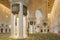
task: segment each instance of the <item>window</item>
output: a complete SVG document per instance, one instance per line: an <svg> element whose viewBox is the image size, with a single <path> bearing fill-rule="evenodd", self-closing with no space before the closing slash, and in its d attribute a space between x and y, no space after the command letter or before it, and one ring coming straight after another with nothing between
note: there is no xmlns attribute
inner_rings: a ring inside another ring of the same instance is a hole
<svg viewBox="0 0 60 40"><path fill-rule="evenodd" d="M47 26L47 23L45 22L42 24L45 26Z"/></svg>
<svg viewBox="0 0 60 40"><path fill-rule="evenodd" d="M41 32L43 32L43 29L41 29Z"/></svg>
<svg viewBox="0 0 60 40"><path fill-rule="evenodd" d="M49 28L46 26L41 26L40 28L43 33L45 33L49 32Z"/></svg>
<svg viewBox="0 0 60 40"><path fill-rule="evenodd" d="M49 32L49 29L46 30Z"/></svg>
<svg viewBox="0 0 60 40"><path fill-rule="evenodd" d="M8 27L8 25L5 26Z"/></svg>

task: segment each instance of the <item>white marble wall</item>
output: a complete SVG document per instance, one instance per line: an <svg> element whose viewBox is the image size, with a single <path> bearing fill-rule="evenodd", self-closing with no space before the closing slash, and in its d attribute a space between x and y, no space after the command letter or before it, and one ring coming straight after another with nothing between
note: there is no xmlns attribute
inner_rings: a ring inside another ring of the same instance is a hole
<svg viewBox="0 0 60 40"><path fill-rule="evenodd" d="M59 19L60 21L60 10L59 12L60 8L60 0L55 0L51 13L51 26L49 27L51 27L50 31L53 32L58 33L59 29L58 29L60 24Z"/></svg>

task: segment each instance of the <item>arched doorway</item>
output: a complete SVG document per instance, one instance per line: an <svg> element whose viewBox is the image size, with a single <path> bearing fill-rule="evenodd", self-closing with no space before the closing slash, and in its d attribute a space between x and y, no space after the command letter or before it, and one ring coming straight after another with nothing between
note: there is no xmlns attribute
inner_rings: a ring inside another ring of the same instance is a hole
<svg viewBox="0 0 60 40"><path fill-rule="evenodd" d="M3 33L3 28L1 28L1 33Z"/></svg>
<svg viewBox="0 0 60 40"><path fill-rule="evenodd" d="M42 15L42 14L41 10L36 10L35 17L36 15L36 29L37 31L35 32L40 32L40 26Z"/></svg>
<svg viewBox="0 0 60 40"><path fill-rule="evenodd" d="M5 30L6 34L7 32L7 27Z"/></svg>

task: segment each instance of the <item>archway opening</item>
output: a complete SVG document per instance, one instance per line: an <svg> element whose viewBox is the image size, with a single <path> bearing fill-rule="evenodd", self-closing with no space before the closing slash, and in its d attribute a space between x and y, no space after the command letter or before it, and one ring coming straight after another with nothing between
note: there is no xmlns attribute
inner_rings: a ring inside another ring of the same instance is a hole
<svg viewBox="0 0 60 40"><path fill-rule="evenodd" d="M3 33L3 28L1 28L1 33Z"/></svg>

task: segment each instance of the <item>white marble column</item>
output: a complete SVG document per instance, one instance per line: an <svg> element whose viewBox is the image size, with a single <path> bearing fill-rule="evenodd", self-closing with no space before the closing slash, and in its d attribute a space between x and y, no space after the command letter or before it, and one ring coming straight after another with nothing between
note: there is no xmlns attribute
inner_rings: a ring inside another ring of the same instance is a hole
<svg viewBox="0 0 60 40"><path fill-rule="evenodd" d="M18 2L14 4L19 4L19 7L20 7L19 12L18 12L18 18L16 18L16 16L11 13L11 38L22 39L22 38L26 38L27 37L27 17L23 15L23 5L24 5L23 3L20 2ZM15 25L16 20L17 20L17 25ZM12 5L14 5L12 4ZM11 9L11 10L13 10ZM17 19L15 20L15 19ZM12 7L12 6L11 6Z"/></svg>
<svg viewBox="0 0 60 40"><path fill-rule="evenodd" d="M44 25L43 27L43 30L42 30L44 34Z"/></svg>
<svg viewBox="0 0 60 40"><path fill-rule="evenodd" d="M11 13L11 38L15 37L14 36L14 23L15 25L14 20L14 14Z"/></svg>
<svg viewBox="0 0 60 40"><path fill-rule="evenodd" d="M46 30L46 34L47 32L47 25L46 28L45 27Z"/></svg>
<svg viewBox="0 0 60 40"><path fill-rule="evenodd" d="M12 32L13 32L12 38L20 38L19 35L19 18L16 18L15 14L14 16L14 24ZM17 25L15 25L15 21L17 20Z"/></svg>
<svg viewBox="0 0 60 40"><path fill-rule="evenodd" d="M17 24L16 20L17 22L17 19L15 15L14 16L14 37L17 38L18 38L18 27L19 26L15 25L15 21L16 23Z"/></svg>
<svg viewBox="0 0 60 40"><path fill-rule="evenodd" d="M19 28L18 26L19 32L19 38L23 38L23 5L24 4L20 3L20 7L19 16Z"/></svg>
<svg viewBox="0 0 60 40"><path fill-rule="evenodd" d="M19 38L19 18L17 18L17 35Z"/></svg>
<svg viewBox="0 0 60 40"><path fill-rule="evenodd" d="M29 29L29 33L32 34L33 32L33 25L28 26L31 27Z"/></svg>
<svg viewBox="0 0 60 40"><path fill-rule="evenodd" d="M35 33L35 22L34 24L35 20L33 23L33 33Z"/></svg>
<svg viewBox="0 0 60 40"><path fill-rule="evenodd" d="M27 17L25 16L23 16L23 31L24 35L23 33L25 39L26 36L27 38Z"/></svg>
<svg viewBox="0 0 60 40"><path fill-rule="evenodd" d="M20 3L20 7L19 18L19 37L22 38L26 38L27 36L27 32L26 34L27 30L25 29L27 29L27 25L25 24L27 24L26 19L27 21L26 17L23 16L23 5L24 4Z"/></svg>

